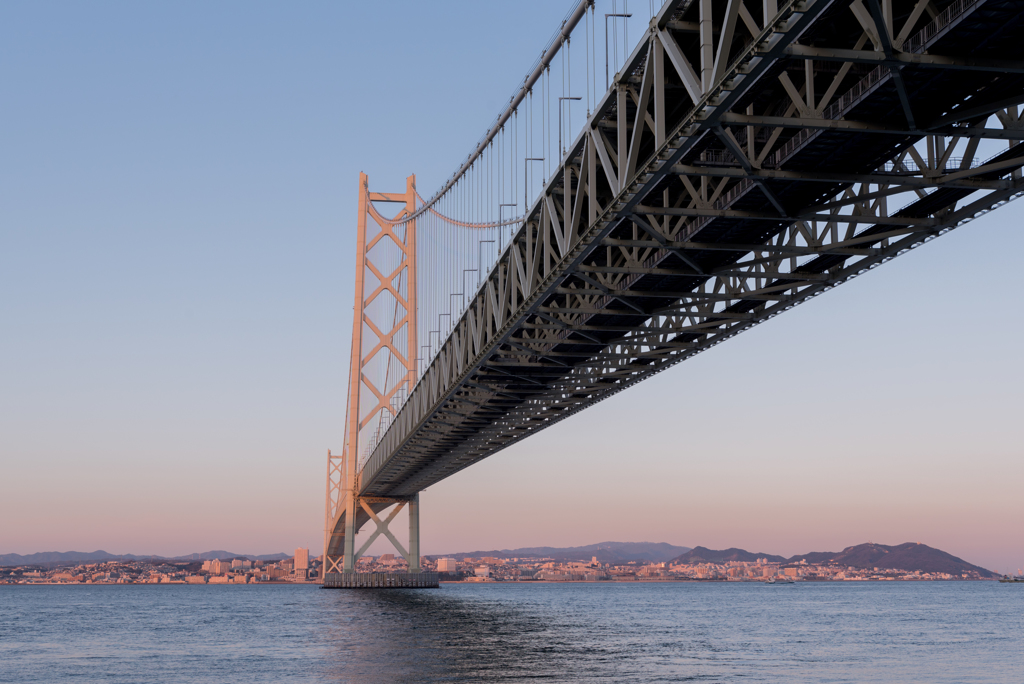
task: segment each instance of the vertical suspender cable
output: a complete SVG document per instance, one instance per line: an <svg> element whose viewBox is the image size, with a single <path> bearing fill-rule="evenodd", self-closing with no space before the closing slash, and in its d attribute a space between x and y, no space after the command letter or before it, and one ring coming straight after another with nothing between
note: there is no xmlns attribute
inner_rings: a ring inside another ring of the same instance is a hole
<svg viewBox="0 0 1024 684"><path fill-rule="evenodd" d="M591 67L590 72L591 84L594 88L594 109L597 110L597 100L600 99L597 95L597 12L597 3L591 3L590 8L590 45Z"/></svg>
<svg viewBox="0 0 1024 684"><path fill-rule="evenodd" d="M612 34L612 43L613 59L612 64L616 74L618 71L618 36L617 25L618 17L613 17ZM613 0L612 5L612 14L618 14L616 0Z"/></svg>
<svg viewBox="0 0 1024 684"><path fill-rule="evenodd" d="M535 178L530 174L532 167L529 161L534 157L534 128L533 95L531 90L530 101L528 108L528 117L525 123L528 144L525 149L524 156L524 212L529 210L529 198L532 197L532 186Z"/></svg>
<svg viewBox="0 0 1024 684"><path fill-rule="evenodd" d="M585 39L585 51L586 75L586 98L587 108L586 115L589 120L591 110L590 75L590 34L589 30L590 22L590 13L585 14L586 18L584 31Z"/></svg>
<svg viewBox="0 0 1024 684"><path fill-rule="evenodd" d="M630 56L630 21L629 17L623 17L623 60ZM630 0L623 0L623 14L630 14Z"/></svg>
<svg viewBox="0 0 1024 684"><path fill-rule="evenodd" d="M512 198L518 200L518 189L517 185L518 177L517 169L518 165L518 143L519 133L518 110L517 110L514 117L513 138L513 157L511 167L512 176L511 180L512 184ZM510 227L510 240L512 234Z"/></svg>
<svg viewBox="0 0 1024 684"><path fill-rule="evenodd" d="M551 77L550 66L545 71L546 79L544 84L545 92L545 106L543 114L545 121L545 131L544 152L546 171L545 177L549 179L555 173L558 160L552 154L551 150L552 136L551 109L552 105L551 98L551 88L550 90Z"/></svg>

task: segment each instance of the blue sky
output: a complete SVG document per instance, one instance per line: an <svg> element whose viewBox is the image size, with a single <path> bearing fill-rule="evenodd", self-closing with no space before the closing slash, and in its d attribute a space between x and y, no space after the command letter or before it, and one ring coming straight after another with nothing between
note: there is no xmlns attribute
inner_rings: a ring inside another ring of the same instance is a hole
<svg viewBox="0 0 1024 684"><path fill-rule="evenodd" d="M321 545L326 449L341 449L351 312L357 177L364 170L377 190L401 190L412 172L422 190L436 187L459 165L509 96L567 10L567 3L238 3L19 2L0 7L0 509L0 553L103 548L112 552L175 554L217 548L258 553ZM1024 566L1018 485L1023 481L1019 291L1022 205L1010 205L520 444L423 493L423 552L646 540L791 554L859 543L921 541L999 571Z"/></svg>

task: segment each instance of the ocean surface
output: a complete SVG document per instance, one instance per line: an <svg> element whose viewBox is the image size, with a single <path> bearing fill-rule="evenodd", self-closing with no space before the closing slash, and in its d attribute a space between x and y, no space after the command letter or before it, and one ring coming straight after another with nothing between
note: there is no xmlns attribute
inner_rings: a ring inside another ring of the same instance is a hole
<svg viewBox="0 0 1024 684"><path fill-rule="evenodd" d="M847 582L772 586L750 583L447 584L436 590L322 590L313 585L217 586L0 586L0 682L496 682L534 680L557 682L1024 682L1024 586L982 582Z"/></svg>

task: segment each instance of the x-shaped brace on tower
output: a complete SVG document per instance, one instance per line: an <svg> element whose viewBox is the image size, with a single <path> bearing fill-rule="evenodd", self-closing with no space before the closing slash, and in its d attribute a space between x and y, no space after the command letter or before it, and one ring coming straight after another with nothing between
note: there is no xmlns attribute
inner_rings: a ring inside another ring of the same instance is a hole
<svg viewBox="0 0 1024 684"><path fill-rule="evenodd" d="M358 560L368 549L373 542L383 533L407 561L409 561L409 554L398 540L391 532L388 526L396 516L405 506L405 502L398 503L391 511L387 518L382 521L370 507L366 501L360 500L360 505L377 525L376 529L369 537L355 555L355 560Z"/></svg>

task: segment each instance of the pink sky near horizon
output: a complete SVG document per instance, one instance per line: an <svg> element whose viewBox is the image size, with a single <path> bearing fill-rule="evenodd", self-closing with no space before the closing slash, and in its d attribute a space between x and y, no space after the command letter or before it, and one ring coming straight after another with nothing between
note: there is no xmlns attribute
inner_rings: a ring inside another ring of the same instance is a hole
<svg viewBox="0 0 1024 684"><path fill-rule="evenodd" d="M985 239L1023 242L1006 211L954 233L530 438L422 493L422 550L426 554L538 546L575 546L606 541L662 541L683 546L732 547L787 556L814 551L834 551L868 541L890 545L918 541L1001 573L1024 565L1018 519L1021 475L1019 405L1021 363L1014 353L1017 320L990 315L1009 303L992 296L981 312L993 333L965 343L936 336L948 323L947 309L968 304L956 286L928 279L928 271L949 268L972 255L972 230ZM186 435L167 431L154 441L146 410L130 432L115 419L94 424L81 449L69 454L60 448L67 436L59 427L6 469L0 491L1 553L100 548L113 553L174 555L218 549L247 553L287 552L298 546L321 550L325 459L306 429L320 429L328 447L340 429L341 403L311 418L299 409L287 411L288 395L264 414L279 416L279 425L261 424L243 411L210 417L196 406ZM893 339L863 332L870 321L898 336L898 347L916 350L912 363L891 352ZM220 421L249 431L236 446ZM921 302L913 314L885 300ZM382 539L370 553L392 551ZM41 504L46 489L61 494ZM393 524L404 541L403 517ZM47 458L54 468L37 468Z"/></svg>

